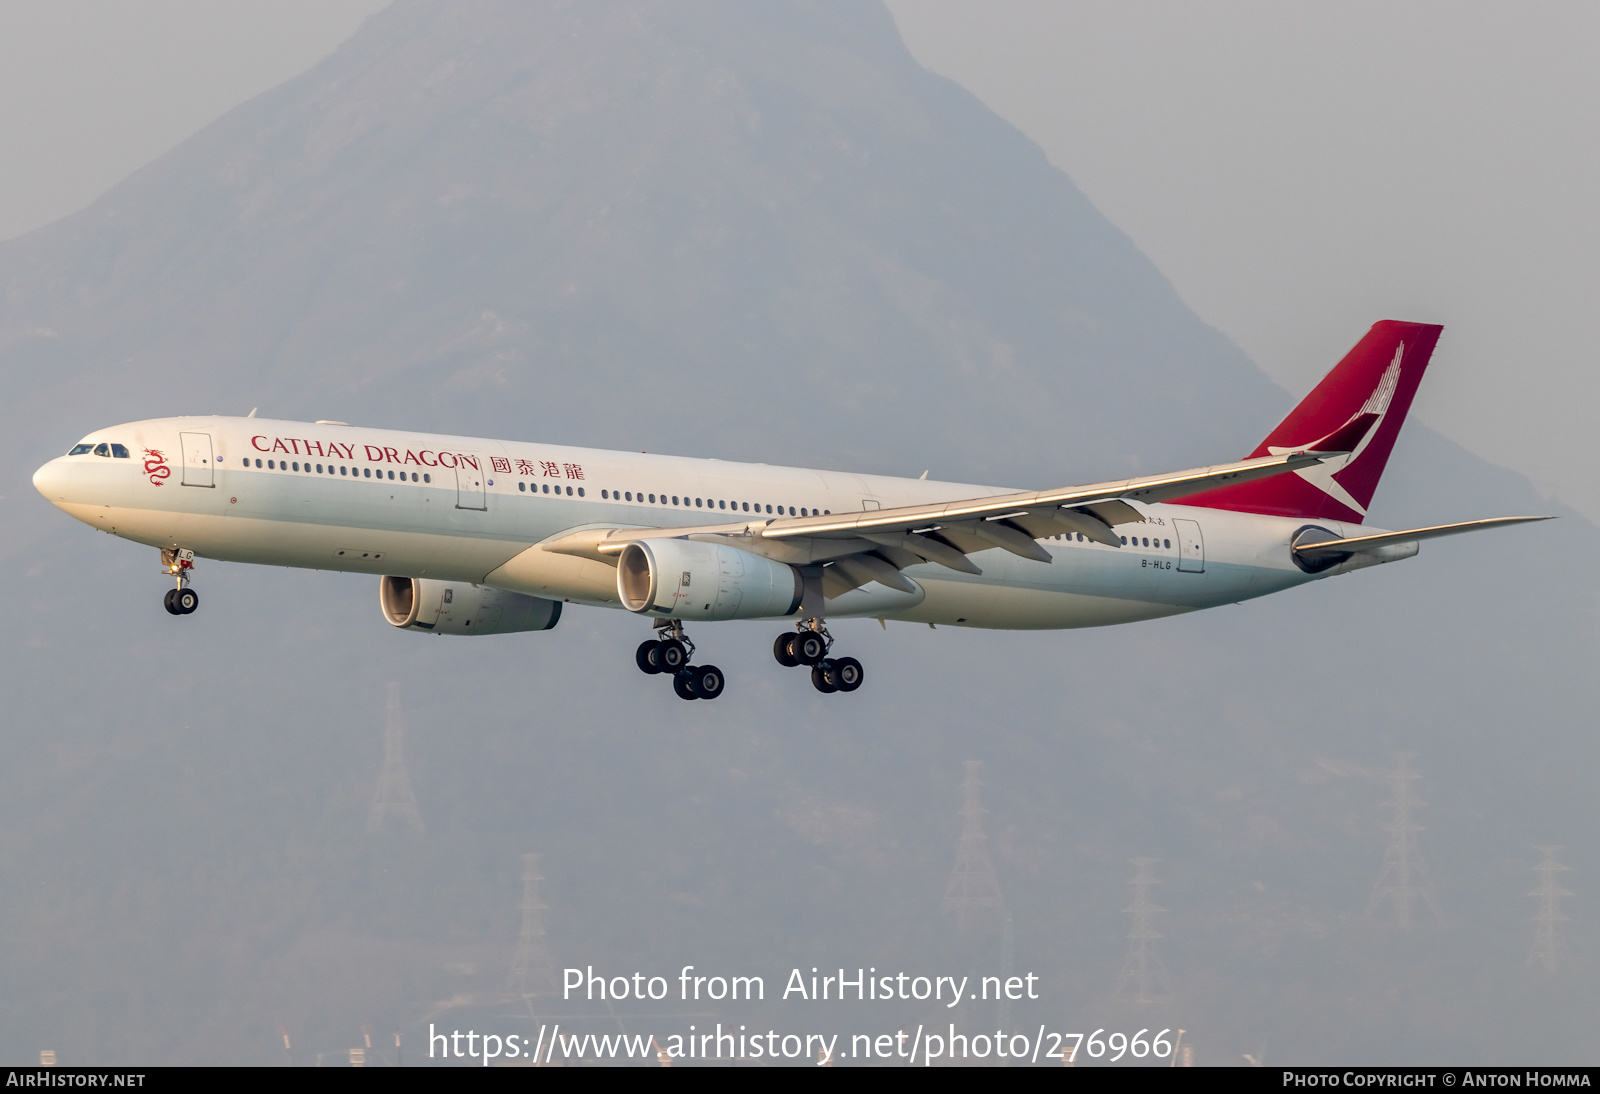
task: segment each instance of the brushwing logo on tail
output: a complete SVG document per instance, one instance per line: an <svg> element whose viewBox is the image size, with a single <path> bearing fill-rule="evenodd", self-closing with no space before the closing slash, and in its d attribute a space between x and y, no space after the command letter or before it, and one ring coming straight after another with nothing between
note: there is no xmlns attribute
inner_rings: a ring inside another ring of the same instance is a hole
<svg viewBox="0 0 1600 1094"><path fill-rule="evenodd" d="M1343 428L1363 415L1373 414L1378 417L1353 450L1344 456L1326 460L1310 467L1297 469L1294 473L1327 495L1364 517L1367 511L1333 476L1357 461L1379 431L1398 385L1405 345L1402 341L1397 347L1393 359L1366 402L1339 429ZM1268 446L1269 454L1276 455L1308 450L1315 451L1321 442L1291 447ZM1332 436L1340 430L1334 430L1325 436Z"/></svg>

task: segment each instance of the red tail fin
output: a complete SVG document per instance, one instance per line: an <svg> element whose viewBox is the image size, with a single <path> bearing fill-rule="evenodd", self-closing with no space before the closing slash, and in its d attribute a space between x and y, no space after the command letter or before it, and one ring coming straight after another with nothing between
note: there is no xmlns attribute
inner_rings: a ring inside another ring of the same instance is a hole
<svg viewBox="0 0 1600 1094"><path fill-rule="evenodd" d="M1334 434L1353 435L1361 431L1344 429L1366 415L1378 418L1348 455L1288 474L1208 491L1181 499L1181 504L1256 513L1362 522L1440 333L1441 326L1381 320L1249 456L1253 457L1308 449L1339 450Z"/></svg>

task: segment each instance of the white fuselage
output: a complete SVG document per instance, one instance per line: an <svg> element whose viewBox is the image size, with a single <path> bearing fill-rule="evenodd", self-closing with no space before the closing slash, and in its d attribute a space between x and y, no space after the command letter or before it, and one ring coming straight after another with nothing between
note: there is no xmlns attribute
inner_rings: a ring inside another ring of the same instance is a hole
<svg viewBox="0 0 1600 1094"><path fill-rule="evenodd" d="M56 458L38 471L34 482L50 501L86 524L137 542L226 561L469 582L573 603L620 607L614 562L544 550L539 545L582 529L754 525L783 515L846 512L980 497L1005 492L986 486L561 446L250 418L188 417L141 421L96 431L83 441L92 451ZM1127 546L1111 547L1064 535L1041 541L1053 562L1033 561L997 548L972 555L981 577L926 563L905 569L920 595L870 584L827 602L828 613L1002 629L1066 628L1131 622L1252 598L1416 550L1363 557L1317 575L1301 571L1290 552L1293 535L1311 523L1343 538L1373 531L1356 525L1163 504L1134 505L1146 521L1117 527ZM93 445L125 446L127 457L95 455Z"/></svg>

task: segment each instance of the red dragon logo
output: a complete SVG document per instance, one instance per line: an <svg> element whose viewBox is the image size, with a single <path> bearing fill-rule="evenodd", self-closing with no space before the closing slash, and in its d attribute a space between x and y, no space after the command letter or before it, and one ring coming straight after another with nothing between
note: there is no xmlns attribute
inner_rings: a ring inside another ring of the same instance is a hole
<svg viewBox="0 0 1600 1094"><path fill-rule="evenodd" d="M158 450L143 448L146 458L144 462L144 470L153 486L164 486L164 480L170 477L172 471L164 454Z"/></svg>

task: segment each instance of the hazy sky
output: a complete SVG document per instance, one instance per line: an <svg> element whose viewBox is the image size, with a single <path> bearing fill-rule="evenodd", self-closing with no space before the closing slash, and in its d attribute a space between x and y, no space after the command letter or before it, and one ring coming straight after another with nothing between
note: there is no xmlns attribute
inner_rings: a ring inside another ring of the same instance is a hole
<svg viewBox="0 0 1600 1094"><path fill-rule="evenodd" d="M904 35L920 61L962 83L1033 138L1154 261L1201 316L1233 338L1282 385L1303 391L1378 317L1442 321L1449 328L1415 409L1420 418L1477 452L1530 474L1540 486L1600 519L1600 465L1584 443L1600 386L1597 253L1600 249L1600 68L1591 63L1600 17L1597 5L1452 3L1293 5L1273 3L1145 4L1035 0L891 0ZM231 106L303 70L349 35L383 0L48 0L0 0L0 239L22 233L73 211Z"/></svg>

